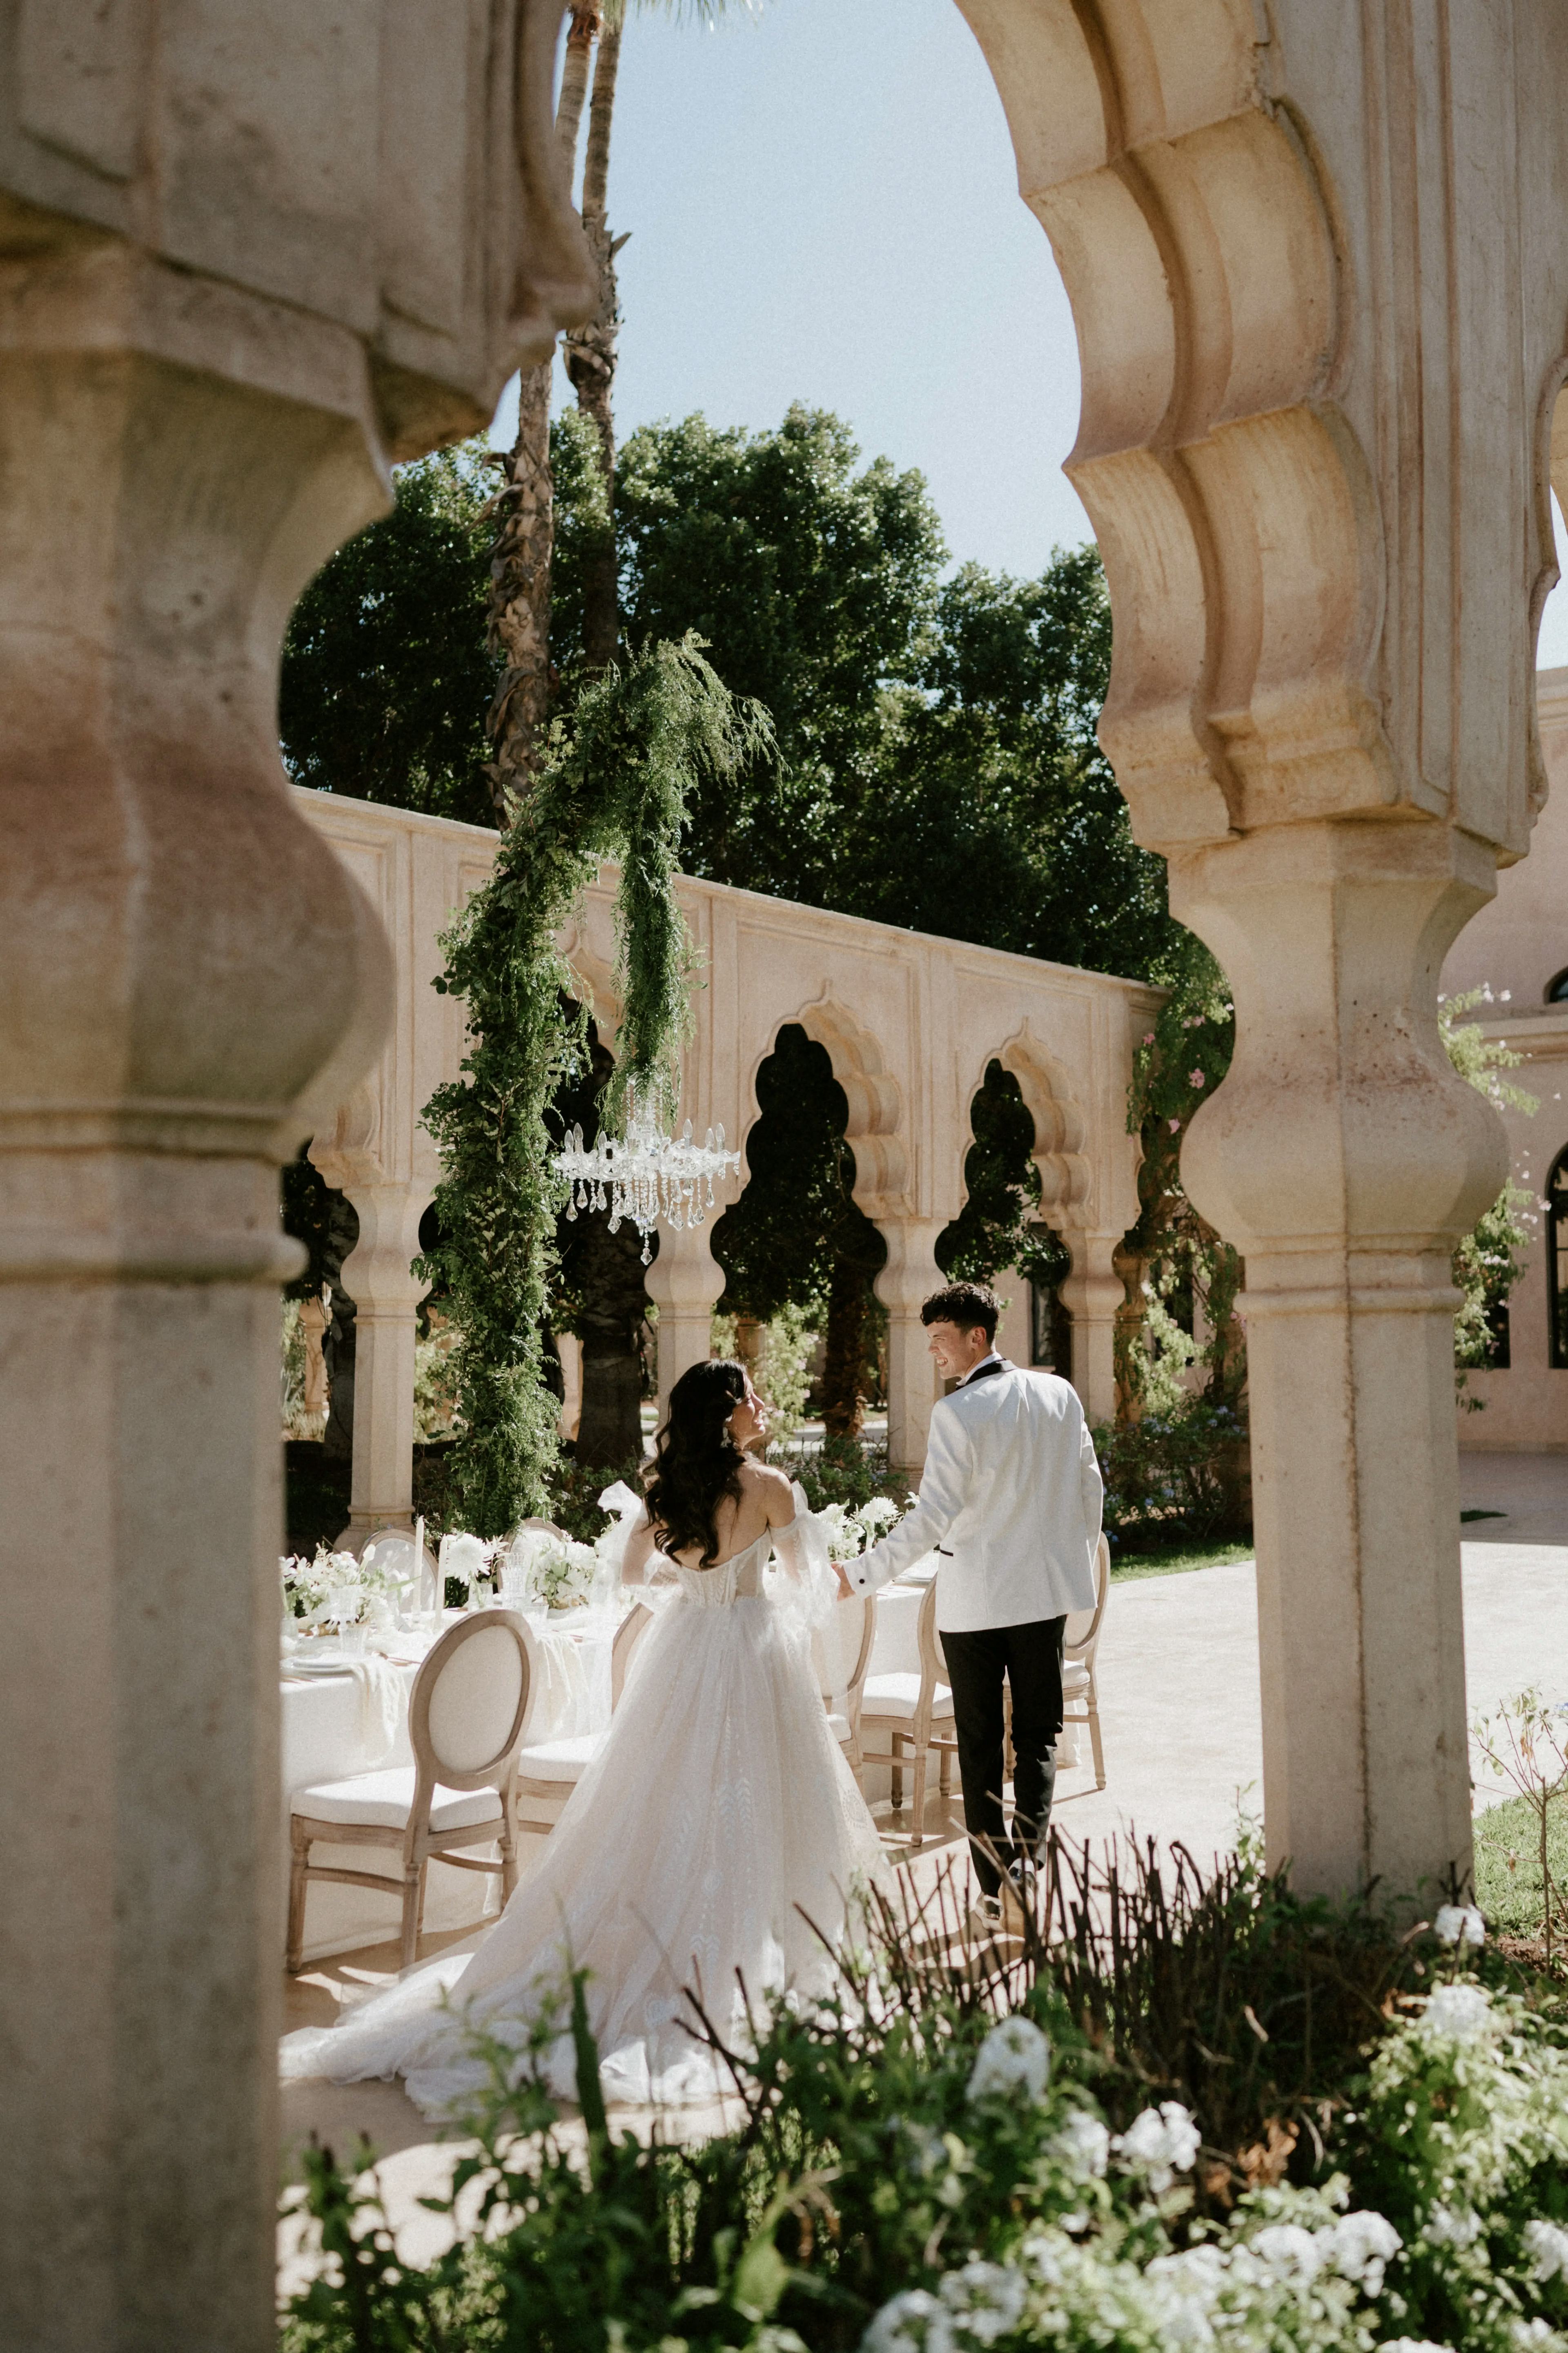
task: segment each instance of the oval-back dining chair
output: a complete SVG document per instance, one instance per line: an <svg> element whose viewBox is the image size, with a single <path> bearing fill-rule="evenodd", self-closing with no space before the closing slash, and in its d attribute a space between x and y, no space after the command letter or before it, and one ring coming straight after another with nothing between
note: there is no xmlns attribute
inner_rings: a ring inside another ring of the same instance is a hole
<svg viewBox="0 0 1568 2353"><path fill-rule="evenodd" d="M402 1895L402 1966L408 1967L416 1957L429 1861L501 1876L503 1901L517 1883L516 1760L527 1715L531 1680L527 1630L520 1616L489 1609L466 1617L438 1638L419 1669L410 1701L409 1733L415 1762L317 1785L293 1792L287 1965L291 1973L301 1968L307 1885L314 1879L378 1888ZM401 1850L399 1876L311 1862L316 1843ZM499 1859L469 1855L463 1849L498 1844Z"/></svg>

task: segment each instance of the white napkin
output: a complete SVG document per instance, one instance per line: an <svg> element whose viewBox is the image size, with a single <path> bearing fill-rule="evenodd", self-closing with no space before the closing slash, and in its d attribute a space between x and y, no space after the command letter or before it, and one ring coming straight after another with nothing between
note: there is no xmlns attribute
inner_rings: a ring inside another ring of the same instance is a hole
<svg viewBox="0 0 1568 2353"><path fill-rule="evenodd" d="M359 1769L365 1771L375 1769L395 1745L403 1719L405 1694L403 1678L388 1661L374 1653L345 1661L355 1680L359 1697L359 1735L365 1760Z"/></svg>

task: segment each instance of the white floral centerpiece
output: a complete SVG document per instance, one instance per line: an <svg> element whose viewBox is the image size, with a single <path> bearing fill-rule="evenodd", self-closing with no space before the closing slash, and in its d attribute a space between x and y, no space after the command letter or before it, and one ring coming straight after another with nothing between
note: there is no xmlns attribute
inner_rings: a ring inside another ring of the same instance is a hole
<svg viewBox="0 0 1568 2353"><path fill-rule="evenodd" d="M529 1599L553 1611L585 1606L593 1597L601 1559L594 1546L560 1535L535 1531L535 1541L530 1546L525 1567L525 1591Z"/></svg>
<svg viewBox="0 0 1568 2353"><path fill-rule="evenodd" d="M330 1551L321 1544L309 1562L300 1555L280 1558L280 1578L285 1611L309 1631L330 1624L341 1627L367 1623L391 1623L401 1584L372 1566L366 1567L350 1551Z"/></svg>
<svg viewBox="0 0 1568 2353"><path fill-rule="evenodd" d="M466 1533L451 1533L442 1538L438 1567L444 1599L446 1580L456 1580L465 1588L468 1607L474 1606L479 1583L493 1578L496 1558L502 1546Z"/></svg>

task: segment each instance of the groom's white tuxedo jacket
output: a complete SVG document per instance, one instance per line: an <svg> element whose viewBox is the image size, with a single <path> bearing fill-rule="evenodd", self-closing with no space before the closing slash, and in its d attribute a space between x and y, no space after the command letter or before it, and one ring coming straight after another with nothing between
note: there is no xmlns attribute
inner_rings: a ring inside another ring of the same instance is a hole
<svg viewBox="0 0 1568 2353"><path fill-rule="evenodd" d="M1069 1383L1052 1375L1005 1366L995 1371L980 1368L933 1409L918 1503L886 1537L845 1567L852 1588L864 1593L883 1585L934 1547L941 1555L937 1574L937 1625L941 1631L961 1632L1027 1623L1094 1606L1094 1562L1101 1523L1102 1482L1080 1401Z"/></svg>

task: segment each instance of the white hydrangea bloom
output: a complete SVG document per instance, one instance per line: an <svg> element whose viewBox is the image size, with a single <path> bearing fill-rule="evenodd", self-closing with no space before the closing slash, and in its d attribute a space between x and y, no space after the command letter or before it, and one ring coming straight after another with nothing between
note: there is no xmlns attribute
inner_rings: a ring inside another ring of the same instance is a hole
<svg viewBox="0 0 1568 2353"><path fill-rule="evenodd" d="M1430 2340L1402 2337L1384 2341L1377 2348L1377 2353L1453 2353L1453 2348Z"/></svg>
<svg viewBox="0 0 1568 2353"><path fill-rule="evenodd" d="M1155 2258L1148 2266L1144 2277L1155 2295L1161 2334L1170 2345L1204 2349L1214 2343L1214 2310L1230 2274L1226 2255L1215 2246L1201 2243L1179 2253Z"/></svg>
<svg viewBox="0 0 1568 2353"><path fill-rule="evenodd" d="M1490 1997L1484 1988L1469 1983L1459 1982L1440 1986L1428 1997L1422 2022L1423 2031L1429 2036L1468 2041L1487 2032L1494 2022Z"/></svg>
<svg viewBox="0 0 1568 2353"><path fill-rule="evenodd" d="M1480 2218L1468 2207L1452 2208L1438 2201L1431 2210L1425 2227L1425 2234L1429 2243L1450 2246L1461 2250L1472 2244L1480 2234L1482 2228Z"/></svg>
<svg viewBox="0 0 1568 2353"><path fill-rule="evenodd" d="M1030 2020L1016 2014L1002 2021L988 2032L978 2052L966 2090L969 2100L999 2095L1009 2098L1021 2091L1030 2101L1038 2102L1045 2094L1049 2075L1050 2050L1047 2037Z"/></svg>
<svg viewBox="0 0 1568 2353"><path fill-rule="evenodd" d="M1080 2181L1103 2176L1107 2169L1111 2137L1103 2122L1084 2109L1073 2109L1049 2146L1073 2180Z"/></svg>
<svg viewBox="0 0 1568 2353"><path fill-rule="evenodd" d="M1544 2317L1538 2316L1529 2320L1516 2319L1511 2326L1511 2338L1521 2353L1532 2353L1532 2348L1559 2345L1562 2341Z"/></svg>
<svg viewBox="0 0 1568 2353"><path fill-rule="evenodd" d="M953 2353L954 2343L951 2314L939 2298L924 2289L912 2289L893 2296L871 2319L861 2340L861 2353Z"/></svg>
<svg viewBox="0 0 1568 2353"><path fill-rule="evenodd" d="M1071 2259L1074 2251L1069 2242L1058 2232L1041 2231L1031 2233L1018 2249L1018 2261L1027 2274L1040 2284L1054 2288L1061 2287L1064 2276L1064 2262Z"/></svg>
<svg viewBox="0 0 1568 2353"><path fill-rule="evenodd" d="M1158 2195L1170 2186L1177 2173L1191 2168L1200 2144L1200 2136L1189 2112L1180 2102L1163 2102L1159 2108L1142 2110L1126 2133L1113 2141L1112 2147L1131 2166L1146 2172L1152 2190Z"/></svg>
<svg viewBox="0 0 1568 2353"><path fill-rule="evenodd" d="M1568 2230L1544 2220L1535 2220L1526 2224L1522 2234L1525 2249L1532 2260L1532 2276L1537 2283L1544 2284L1558 2276L1568 2279Z"/></svg>
<svg viewBox="0 0 1568 2353"><path fill-rule="evenodd" d="M1023 2313L1026 2294L1026 2281L1016 2269L975 2258L941 2280L941 2297L965 2335L983 2345L991 2345L1016 2327Z"/></svg>
<svg viewBox="0 0 1568 2353"><path fill-rule="evenodd" d="M1268 2226L1247 2242L1250 2253L1276 2280L1290 2284L1307 2284L1318 2274L1329 2252L1319 2238L1297 2224L1282 2223Z"/></svg>
<svg viewBox="0 0 1568 2353"><path fill-rule="evenodd" d="M1437 1908L1434 1923L1435 1932L1442 1942L1451 1947L1479 1947L1485 1944L1485 1929L1482 1915L1475 1905L1444 1905Z"/></svg>
<svg viewBox="0 0 1568 2353"><path fill-rule="evenodd" d="M1316 2235L1321 2255L1342 2276L1360 2284L1369 2297L1375 2298L1382 2291L1386 2264L1404 2244L1399 2233L1384 2216L1364 2209L1342 2215L1332 2226Z"/></svg>

